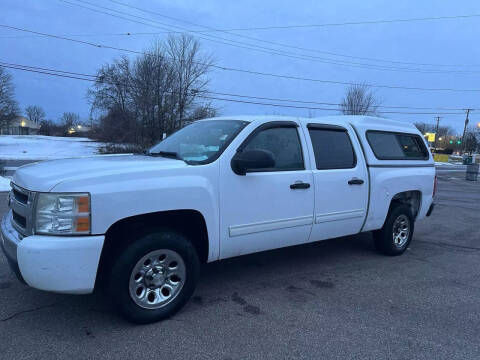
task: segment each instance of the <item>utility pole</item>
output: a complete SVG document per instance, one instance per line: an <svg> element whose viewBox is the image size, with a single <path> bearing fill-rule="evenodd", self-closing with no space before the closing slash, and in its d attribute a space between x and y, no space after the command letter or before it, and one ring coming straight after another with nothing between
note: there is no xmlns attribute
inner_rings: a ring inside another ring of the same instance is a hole
<svg viewBox="0 0 480 360"><path fill-rule="evenodd" d="M437 121L436 124L435 137L434 146L436 152L437 146L438 132L439 124L441 117L439 116L436 117Z"/></svg>
<svg viewBox="0 0 480 360"><path fill-rule="evenodd" d="M469 112L474 110L472 109L468 108L463 110L466 112L466 117L465 122L464 129L462 137L462 147L464 153L466 148L465 139L466 129L469 122Z"/></svg>

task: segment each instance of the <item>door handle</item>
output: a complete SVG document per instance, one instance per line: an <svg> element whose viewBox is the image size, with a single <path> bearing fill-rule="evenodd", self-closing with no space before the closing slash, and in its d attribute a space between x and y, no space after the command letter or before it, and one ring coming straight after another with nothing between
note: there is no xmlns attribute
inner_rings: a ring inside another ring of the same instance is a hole
<svg viewBox="0 0 480 360"><path fill-rule="evenodd" d="M310 188L310 184L299 181L300 182L295 182L295 183L290 185L290 187L292 190L299 189L306 189Z"/></svg>
<svg viewBox="0 0 480 360"><path fill-rule="evenodd" d="M364 182L364 180L356 178L353 178L348 181L349 186L350 185L362 185Z"/></svg>

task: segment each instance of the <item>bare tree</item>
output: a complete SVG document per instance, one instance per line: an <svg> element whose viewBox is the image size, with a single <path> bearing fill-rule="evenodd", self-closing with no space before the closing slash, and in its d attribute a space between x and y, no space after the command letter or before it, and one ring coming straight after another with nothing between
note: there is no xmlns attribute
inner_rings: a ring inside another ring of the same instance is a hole
<svg viewBox="0 0 480 360"><path fill-rule="evenodd" d="M200 44L189 35L170 36L166 42L156 42L149 51L133 60L124 57L102 67L97 73L97 80L88 93L92 106L92 111L99 111L101 115L95 134L100 140L114 142L129 142L144 146L147 146L161 139L164 133L170 134L192 120L215 112L211 104L199 101L208 83L206 75L212 63L210 57L202 54L200 50Z"/></svg>
<svg viewBox="0 0 480 360"><path fill-rule="evenodd" d="M212 63L211 56L204 56L200 55L200 43L191 36L183 34L179 36L168 36L166 53L174 59L172 64L174 72L176 76L175 88L173 89L173 93L176 98L177 107L175 123L173 125L173 130L182 127L186 113L195 100L195 95L204 90L208 83L208 79L205 76Z"/></svg>
<svg viewBox="0 0 480 360"><path fill-rule="evenodd" d="M63 112L61 119L60 117L60 122L63 128L64 135L68 134L69 129L73 128L74 127L79 124L80 120L80 116L78 114L71 112Z"/></svg>
<svg viewBox="0 0 480 360"><path fill-rule="evenodd" d="M31 121L37 124L38 124L45 119L45 111L39 106L34 105L30 105L25 108L25 113L27 114L27 118Z"/></svg>
<svg viewBox="0 0 480 360"><path fill-rule="evenodd" d="M439 126L438 129L438 134L436 134L440 137L444 137L452 135L456 132L455 131L452 127L448 126Z"/></svg>
<svg viewBox="0 0 480 360"><path fill-rule="evenodd" d="M414 124L421 133L424 134L428 132L434 132L435 130L435 125L423 122L415 122Z"/></svg>
<svg viewBox="0 0 480 360"><path fill-rule="evenodd" d="M15 99L14 92L14 87L11 75L2 67L0 65L0 129L4 128L8 128L12 120L18 115L19 111L18 103Z"/></svg>
<svg viewBox="0 0 480 360"><path fill-rule="evenodd" d="M465 144L463 144L464 147L467 152L472 153L478 151L480 148L480 128L476 126L471 126L467 128L467 129L464 140Z"/></svg>
<svg viewBox="0 0 480 360"><path fill-rule="evenodd" d="M436 131L436 126L437 125L428 123L422 122L416 122L414 124L421 133L424 134L428 132L433 133ZM439 126L438 128L438 132L437 136L439 137L443 137L452 135L455 133L454 129L449 126Z"/></svg>
<svg viewBox="0 0 480 360"><path fill-rule="evenodd" d="M376 96L369 86L365 84L356 84L349 87L345 96L342 100L340 107L341 107L341 112L346 115L372 115L374 116L379 115L378 108L381 102Z"/></svg>
<svg viewBox="0 0 480 360"><path fill-rule="evenodd" d="M205 104L194 109L187 121L192 121L209 118L213 117L218 116L218 110L209 104Z"/></svg>
<svg viewBox="0 0 480 360"><path fill-rule="evenodd" d="M125 111L129 106L129 98L131 71L131 61L126 57L124 56L116 60L111 64L103 65L98 71L94 88L88 91L87 95L91 100L92 108L102 110L116 108Z"/></svg>

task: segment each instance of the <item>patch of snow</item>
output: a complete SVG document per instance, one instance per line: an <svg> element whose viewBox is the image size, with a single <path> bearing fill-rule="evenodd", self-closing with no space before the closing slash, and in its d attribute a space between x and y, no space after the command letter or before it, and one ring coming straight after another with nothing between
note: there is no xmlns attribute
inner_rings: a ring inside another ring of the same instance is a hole
<svg viewBox="0 0 480 360"><path fill-rule="evenodd" d="M67 137L59 137L35 135L0 135L0 159L5 160L12 160L16 159L21 160L39 160L54 159L93 155L97 154L98 147L104 145L103 143L95 142L87 138Z"/></svg>
<svg viewBox="0 0 480 360"><path fill-rule="evenodd" d="M0 176L0 191L10 191L11 187L10 186L11 179L4 177Z"/></svg>

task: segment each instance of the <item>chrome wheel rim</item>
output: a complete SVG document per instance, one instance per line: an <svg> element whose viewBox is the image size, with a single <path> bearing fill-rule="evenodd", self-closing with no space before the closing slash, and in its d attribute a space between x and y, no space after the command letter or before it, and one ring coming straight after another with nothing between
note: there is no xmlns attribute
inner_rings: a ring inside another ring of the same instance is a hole
<svg viewBox="0 0 480 360"><path fill-rule="evenodd" d="M182 289L186 279L186 269L185 264L182 258L177 252L167 249L159 249L151 252L142 257L136 264L132 270L129 282L129 289L130 295L134 302L139 306L148 309L157 309L166 305L175 299Z"/></svg>
<svg viewBox="0 0 480 360"><path fill-rule="evenodd" d="M410 229L410 222L409 218L405 215L402 215L398 216L394 223L393 228L393 239L394 245L400 248L404 246L406 243L409 237Z"/></svg>

